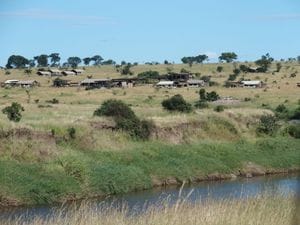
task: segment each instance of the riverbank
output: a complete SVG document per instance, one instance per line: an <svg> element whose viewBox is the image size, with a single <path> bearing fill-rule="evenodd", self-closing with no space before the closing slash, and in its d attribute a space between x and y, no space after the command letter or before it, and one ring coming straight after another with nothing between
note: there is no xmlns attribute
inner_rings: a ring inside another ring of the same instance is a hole
<svg viewBox="0 0 300 225"><path fill-rule="evenodd" d="M116 194L132 192L151 188L155 186L168 185L177 185L186 182L198 182L206 180L233 179L237 176L244 176L248 177L282 172L287 173L299 169L300 155L298 148L300 141L296 139L284 137L258 139L252 142L240 140L234 142L222 141L218 142L205 141L189 144L174 145L155 141L143 142L132 142L130 148L119 151L89 151L75 148L72 144L62 144L59 150L64 152L59 156L47 161L36 162L21 161L1 158L0 169L0 203L1 207L37 204L49 204Z"/></svg>
<svg viewBox="0 0 300 225"><path fill-rule="evenodd" d="M148 224L171 224L175 225L188 224L206 224L210 225L225 224L237 225L258 224L270 224L275 225L298 224L300 218L297 212L299 206L293 196L279 196L263 195L255 197L243 199L236 199L218 200L208 199L192 203L187 202L185 196L179 197L176 203L170 205L167 199L163 200L159 207L154 206L147 209L143 214L128 214L128 208L125 206L116 207L112 205L102 205L97 208L90 204L82 204L79 208L75 206L73 210L69 210L66 214L62 209L58 210L57 216L34 217L30 221L26 222L21 219L12 219L8 221L3 221L2 225L25 225L29 224L34 225L47 225L70 224L84 225L109 224L137 225Z"/></svg>

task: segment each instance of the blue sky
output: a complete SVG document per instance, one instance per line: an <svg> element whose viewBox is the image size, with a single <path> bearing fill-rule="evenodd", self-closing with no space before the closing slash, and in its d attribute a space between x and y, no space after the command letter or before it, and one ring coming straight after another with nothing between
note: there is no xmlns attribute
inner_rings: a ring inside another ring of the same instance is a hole
<svg viewBox="0 0 300 225"><path fill-rule="evenodd" d="M13 54L19 54L31 59L35 55L57 52L61 54L63 60L70 56L84 57L99 54L105 59L112 58L118 62L124 60L133 62L160 61L166 60L179 62L181 57L206 53L213 62L219 53L226 51L235 51L239 56L239 60L253 60L268 52L276 59L300 56L300 0L183 0L154 0L150 1L136 0L112 0L108 1L90 0L0 0L0 65L5 65L8 57Z"/></svg>

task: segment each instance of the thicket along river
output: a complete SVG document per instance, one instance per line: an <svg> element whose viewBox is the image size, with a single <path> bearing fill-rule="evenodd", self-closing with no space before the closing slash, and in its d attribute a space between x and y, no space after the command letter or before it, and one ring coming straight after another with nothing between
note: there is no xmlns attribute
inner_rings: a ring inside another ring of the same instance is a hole
<svg viewBox="0 0 300 225"><path fill-rule="evenodd" d="M181 188L181 197L196 204L200 200L204 200L208 198L213 199L222 199L254 197L262 194L281 195L297 194L299 197L300 179L299 174L292 174L288 175L275 175L251 178L252 179L240 178L234 180L203 182L193 185L186 185ZM158 206L163 200L167 199L171 204L176 202L179 197L180 187L176 186L171 186L163 188L158 188L150 190L110 197L105 199L89 200L89 203L96 208L103 207L106 205L112 206L117 208L125 204L128 208L128 212L134 214L142 213L146 209L151 206ZM14 218L22 216L22 220L29 220L36 216L44 217L49 216L54 216L62 206L55 205L57 206L40 206L0 209L0 222L9 218ZM68 210L68 206L66 206L65 210Z"/></svg>

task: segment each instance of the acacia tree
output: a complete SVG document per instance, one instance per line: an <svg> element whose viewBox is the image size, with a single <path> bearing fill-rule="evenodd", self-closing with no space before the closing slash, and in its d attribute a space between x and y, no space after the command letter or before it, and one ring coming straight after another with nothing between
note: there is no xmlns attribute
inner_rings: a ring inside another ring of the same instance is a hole
<svg viewBox="0 0 300 225"><path fill-rule="evenodd" d="M193 64L194 63L203 63L203 62L208 60L208 56L204 54L196 56L183 57L181 60L184 64L189 64L190 68Z"/></svg>
<svg viewBox="0 0 300 225"><path fill-rule="evenodd" d="M271 65L271 64L274 60L269 54L268 52L267 54L262 56L261 59L260 59L256 61L255 60L256 65L260 66L260 72L266 72L269 68Z"/></svg>
<svg viewBox="0 0 300 225"><path fill-rule="evenodd" d="M9 57L6 66L7 69L18 68L24 68L29 64L29 60L24 57L20 55L13 55Z"/></svg>
<svg viewBox="0 0 300 225"><path fill-rule="evenodd" d="M73 68L75 68L81 63L81 59L79 57L75 56L76 57L69 57L67 60L68 64Z"/></svg>
<svg viewBox="0 0 300 225"><path fill-rule="evenodd" d="M94 61L94 65L101 65L101 63L103 60L103 59L100 55L96 55L92 57L91 60Z"/></svg>
<svg viewBox="0 0 300 225"><path fill-rule="evenodd" d="M89 57L85 57L84 59L83 57L83 61L84 65L88 66L92 60L93 59Z"/></svg>
<svg viewBox="0 0 300 225"><path fill-rule="evenodd" d="M53 53L48 56L51 58L51 64L52 62L51 66L54 67L59 66L60 63L59 63L61 59L61 56L60 58L59 53Z"/></svg>
<svg viewBox="0 0 300 225"><path fill-rule="evenodd" d="M37 66L40 67L47 67L48 65L48 55L44 54L42 54L38 56L33 57L35 58L33 59L37 61Z"/></svg>
<svg viewBox="0 0 300 225"><path fill-rule="evenodd" d="M222 62L224 62L224 61L228 63L230 63L236 60L238 56L237 55L236 53L232 52L224 52L219 56L219 60Z"/></svg>

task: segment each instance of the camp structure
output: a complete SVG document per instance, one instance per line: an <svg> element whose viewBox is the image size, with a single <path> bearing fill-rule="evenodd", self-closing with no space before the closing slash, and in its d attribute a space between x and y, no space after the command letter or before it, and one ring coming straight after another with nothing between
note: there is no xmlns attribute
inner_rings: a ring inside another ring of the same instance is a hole
<svg viewBox="0 0 300 225"><path fill-rule="evenodd" d="M45 71L39 70L37 73L38 75L43 76L51 76L52 75L50 71Z"/></svg>
<svg viewBox="0 0 300 225"><path fill-rule="evenodd" d="M73 75L77 75L74 71L70 70L64 70L66 71L62 71L62 73L64 76Z"/></svg>
<svg viewBox="0 0 300 225"><path fill-rule="evenodd" d="M156 85L156 87L163 88L173 88L174 86L174 81L159 81Z"/></svg>
<svg viewBox="0 0 300 225"><path fill-rule="evenodd" d="M203 80L191 79L186 81L188 82L187 83L188 87L201 87L205 86L205 82Z"/></svg>
<svg viewBox="0 0 300 225"><path fill-rule="evenodd" d="M112 80L110 79L90 79L88 78L80 82L80 86L81 86L85 87L89 89L98 88L110 88L111 86Z"/></svg>
<svg viewBox="0 0 300 225"><path fill-rule="evenodd" d="M247 88L262 88L264 84L263 83L263 82L258 80L254 80L252 81L241 81L242 87Z"/></svg>
<svg viewBox="0 0 300 225"><path fill-rule="evenodd" d="M37 86L41 85L40 84L38 81L34 80L25 80L23 81L18 81L17 86L19 86L23 88L29 88Z"/></svg>

